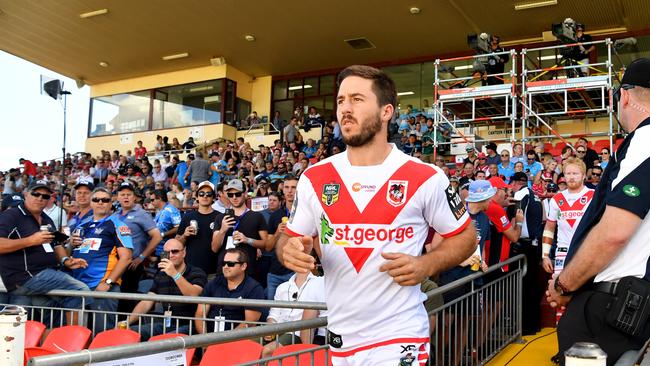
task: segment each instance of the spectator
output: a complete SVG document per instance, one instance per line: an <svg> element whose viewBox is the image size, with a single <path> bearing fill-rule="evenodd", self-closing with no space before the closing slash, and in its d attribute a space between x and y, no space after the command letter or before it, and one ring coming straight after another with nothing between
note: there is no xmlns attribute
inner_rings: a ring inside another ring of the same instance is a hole
<svg viewBox="0 0 650 366"><path fill-rule="evenodd" d="M195 152L196 159L191 159L192 161L185 175L184 179L187 181L195 181L200 182L209 180L211 173L210 166L210 162L204 159L202 152Z"/></svg>
<svg viewBox="0 0 650 366"><path fill-rule="evenodd" d="M529 187L532 187L533 178L537 175L537 173L543 170L544 166L538 161L537 162L538 157L534 150L529 150L526 155L527 157L526 163L524 163L524 172L528 175Z"/></svg>
<svg viewBox="0 0 650 366"><path fill-rule="evenodd" d="M600 167L602 166L594 166L591 171L591 177L590 181L586 183L586 187L592 189L596 189L596 188L600 182L602 174L603 174L603 168Z"/></svg>
<svg viewBox="0 0 650 366"><path fill-rule="evenodd" d="M144 210L141 206L136 204L136 189L128 182L123 182L117 189L117 198L121 207L112 215L118 220L125 223L130 229L133 247L132 260L127 270L122 276L122 281L121 288L122 292L134 293L138 292L138 286L144 271L144 267L143 263L145 259L154 253L158 244L162 239L161 234L150 214ZM120 301L119 308L119 312L128 312L133 308L134 304L129 301Z"/></svg>
<svg viewBox="0 0 650 366"><path fill-rule="evenodd" d="M493 142L491 142L486 145L487 159L487 163L488 165L493 164L498 164L502 161L501 160L497 152L497 145Z"/></svg>
<svg viewBox="0 0 650 366"><path fill-rule="evenodd" d="M25 174L30 177L30 180L35 177L36 177L37 173L36 167L32 161L22 158L20 158L19 161L20 164L23 165L23 174Z"/></svg>
<svg viewBox="0 0 650 366"><path fill-rule="evenodd" d="M199 268L186 261L186 248L180 240L170 239L164 244L164 251L168 254L168 258L162 259L158 265L158 271L153 278L153 284L148 293L156 295L199 296L207 283L206 274ZM164 317L156 317L147 322L132 326L131 329L139 332L141 336L141 341L146 341L152 336L168 333L192 334L192 320L167 321ZM196 313L194 304L182 303L157 303L147 300L142 300L135 307L126 321L127 325L134 324L143 315L148 313L158 305L168 316L191 318Z"/></svg>
<svg viewBox="0 0 650 366"><path fill-rule="evenodd" d="M46 206L43 211L46 215L50 217L54 223L56 231L61 231L63 227L67 227L67 215L63 208L57 205L56 199L56 195L53 193L48 201Z"/></svg>
<svg viewBox="0 0 650 366"><path fill-rule="evenodd" d="M154 147L154 150L157 152L163 151L164 149L163 139L161 135L157 135L156 138L157 141Z"/></svg>
<svg viewBox="0 0 650 366"><path fill-rule="evenodd" d="M257 183L257 189L254 194L254 197L265 197L269 195L271 193L269 185L269 182L267 178L261 177Z"/></svg>
<svg viewBox="0 0 650 366"><path fill-rule="evenodd" d="M152 175L154 182L160 182L164 184L166 184L167 180L168 180L168 176L166 172L162 167L160 163L158 162L159 163L154 163Z"/></svg>
<svg viewBox="0 0 650 366"><path fill-rule="evenodd" d="M212 206L214 210L220 213L224 213L226 209L230 206L230 203L227 196L224 191L224 187L226 183L223 181L216 186L216 194L215 201Z"/></svg>
<svg viewBox="0 0 650 366"><path fill-rule="evenodd" d="M74 186L76 200L77 210L68 223L69 229L70 227L70 232L74 232L77 226L91 219L93 215L92 209L90 204L90 200L91 194L94 189L94 185L90 183L85 182L83 183L79 183Z"/></svg>
<svg viewBox="0 0 650 366"><path fill-rule="evenodd" d="M267 238L265 250L273 254L271 257L271 263L267 277L267 284L266 295L267 299L273 299L278 285L289 280L293 272L282 265L275 254L275 246L279 237L284 231L289 218L291 209L294 203L298 179L297 177L289 177L284 183L282 190L284 198L284 202L283 206L273 213L269 219L269 234Z"/></svg>
<svg viewBox="0 0 650 366"><path fill-rule="evenodd" d="M307 144L302 150L305 154L307 158L311 158L315 155L318 148L317 147L314 140L310 138L310 139L307 140Z"/></svg>
<svg viewBox="0 0 650 366"><path fill-rule="evenodd" d="M216 216L214 226L214 231L212 239L212 247L213 251L218 252L222 246L226 249L237 247L246 253L249 261L246 267L249 274L255 274L257 258L257 249L264 249L267 237L267 230L266 223L263 217L260 213L250 210L245 206L246 198L244 195L244 187L242 181L237 179L232 179L224 189L231 207L232 207L234 216L223 214L221 213Z"/></svg>
<svg viewBox="0 0 650 366"><path fill-rule="evenodd" d="M503 149L500 154L501 161L498 165L498 174L504 179L507 184L514 173L514 164L510 160L510 153L507 149Z"/></svg>
<svg viewBox="0 0 650 366"><path fill-rule="evenodd" d="M475 173L475 180L485 180L487 179L487 175L485 171L481 170L477 170Z"/></svg>
<svg viewBox="0 0 650 366"><path fill-rule="evenodd" d="M137 145L134 150L135 156L136 159L140 159L146 155L147 151L147 150L143 145L142 141L138 140L140 141L137 141Z"/></svg>
<svg viewBox="0 0 650 366"><path fill-rule="evenodd" d="M155 254L158 256L162 252L164 244L167 240L175 237L181 220L181 215L179 210L175 207L168 203L167 195L164 190L155 190L151 195L151 202L156 211L156 215L154 219L162 237L162 239L156 248Z"/></svg>
<svg viewBox="0 0 650 366"><path fill-rule="evenodd" d="M505 54L494 55L494 53L499 53L504 52L503 48L500 45L500 37L492 35L490 41L490 56L487 57L487 61L485 64L485 73L487 74L486 83L488 85L493 85L504 84L504 80L505 76L503 75L498 76L493 74L503 74L505 69L505 64L509 62L509 56L506 52Z"/></svg>
<svg viewBox="0 0 650 366"><path fill-rule="evenodd" d="M594 162L599 161L599 157L597 153L592 149L588 147L588 142L586 138L580 137L576 142L576 149L577 157L582 159L585 163L587 167L587 177L590 176L590 169L594 166ZM578 151L583 149L580 148L584 148L584 154L581 155Z"/></svg>
<svg viewBox="0 0 650 366"><path fill-rule="evenodd" d="M485 153L480 153L477 155L477 159L474 164L475 165L475 169L478 173L478 171L483 171L487 176L488 174L488 169L489 167L487 163L487 157Z"/></svg>
<svg viewBox="0 0 650 366"><path fill-rule="evenodd" d="M170 147L170 150L175 151L179 151L183 149L183 148L178 139L179 138L174 137L172 140L172 143Z"/></svg>
<svg viewBox="0 0 650 366"><path fill-rule="evenodd" d="M601 151L600 158L600 162L599 166L601 167L603 171L608 166L611 155L609 148L602 148Z"/></svg>
<svg viewBox="0 0 650 366"><path fill-rule="evenodd" d="M120 292L121 277L131 261L133 247L128 226L111 215L111 193L104 188L97 188L92 193L91 204L93 215L91 219L78 226L80 230L71 237L71 243L73 247L72 255L86 262L86 266L72 271L73 277L87 285L90 290L100 292ZM118 299L96 298L90 306L91 310L113 313L117 311ZM96 332L114 328L116 318L110 315L105 317L101 313L92 318L93 328Z"/></svg>
<svg viewBox="0 0 650 366"><path fill-rule="evenodd" d="M308 114L305 118L304 123L306 126L313 127L322 127L325 125L325 121L317 111L315 107L311 106L309 109Z"/></svg>
<svg viewBox="0 0 650 366"><path fill-rule="evenodd" d="M462 161L465 163L470 162L473 164L477 161L477 157L475 148L473 146L469 145L467 145L465 149L467 154L467 157Z"/></svg>
<svg viewBox="0 0 650 366"><path fill-rule="evenodd" d="M188 169L188 165L185 161L181 161L176 157L173 158L177 162L176 165L175 170L172 177L172 182L177 182L181 185L183 189L188 188L190 184L190 181L186 179ZM188 161L192 161L194 158L194 154L188 154Z"/></svg>
<svg viewBox="0 0 650 366"><path fill-rule="evenodd" d="M182 149L183 149L187 152L189 152L197 146L195 142L194 141L193 137L190 136L186 142L182 144Z"/></svg>
<svg viewBox="0 0 650 366"><path fill-rule="evenodd" d="M90 168L85 166L82 170L81 174L76 178L76 183L81 183L81 182L93 184L94 183L94 179L92 175L90 173Z"/></svg>
<svg viewBox="0 0 650 366"><path fill-rule="evenodd" d="M54 289L88 291L88 286L66 274L56 270L59 263L69 269L76 269L86 266L85 260L69 258L61 243L55 242L53 232L54 222L42 211L53 193L45 181L36 181L27 191L24 202L0 214L0 277L7 293L0 296L5 297L2 302L20 305L48 306L52 301L67 309L77 309L81 307L81 297L53 297L42 294ZM75 324L73 312L67 312L66 317L67 324ZM40 227L50 227L49 231L41 231Z"/></svg>
<svg viewBox="0 0 650 366"><path fill-rule="evenodd" d="M284 128L284 134L285 142L288 144L296 141L296 136L298 133L297 125L298 121L295 117L292 117L289 124Z"/></svg>
<svg viewBox="0 0 650 366"><path fill-rule="evenodd" d="M198 209L186 212L181 219L177 232L176 239L185 245L186 262L202 269L206 274L212 278L216 275L218 260L220 252L213 250L211 245L214 221L218 213L212 207L215 194L215 187L209 181L204 181L199 184L197 193ZM196 227L190 224L194 221L196 222Z"/></svg>
<svg viewBox="0 0 650 366"><path fill-rule="evenodd" d="M201 294L202 297L212 297L242 299L264 299L263 289L254 279L247 275L247 265L250 261L245 251L238 248L226 249L223 261L223 275L218 276L207 284ZM221 331L254 326L253 323L262 320L263 309L252 307L200 304L196 307L195 318L195 324L197 333L205 333L211 331ZM204 319L209 319L207 325Z"/></svg>
<svg viewBox="0 0 650 366"><path fill-rule="evenodd" d="M403 146L402 147L402 151L406 154L413 156L418 152L421 153L423 148L421 141L417 140L417 135L414 133L410 133L407 143Z"/></svg>
<svg viewBox="0 0 650 366"><path fill-rule="evenodd" d="M18 169L12 168L9 172L5 177L5 181L3 187L3 196L14 195L16 192L16 181L19 172Z"/></svg>
<svg viewBox="0 0 650 366"><path fill-rule="evenodd" d="M523 145L520 143L515 143L513 146L513 150L512 157L510 161L515 164L518 162L522 162L523 164L527 163L527 158L525 154L524 153Z"/></svg>
<svg viewBox="0 0 650 366"><path fill-rule="evenodd" d="M279 301L304 301L305 297L312 298L317 297L321 297L324 292L324 285L323 278L314 276L311 272L306 273L297 273L292 275L289 280L279 285L275 294L274 300ZM287 333L280 335L274 340L275 336L269 337L265 337L265 340L273 340L264 346L262 353L262 358L270 357L277 348L282 346L301 343L301 331L299 330L292 333ZM303 317L303 309L279 308L271 308L267 318L267 323L283 323L293 321L300 321ZM311 343L311 341L305 343Z"/></svg>
<svg viewBox="0 0 650 366"><path fill-rule="evenodd" d="M590 34L585 34L584 31L585 25L577 23L576 26L575 36L577 41L577 45L572 48L571 59L578 63L581 67L575 70L576 74L580 77L587 76L589 75L589 54L595 50L596 50L596 46L594 44L584 45L584 43L592 42L592 38Z"/></svg>
<svg viewBox="0 0 650 366"><path fill-rule="evenodd" d="M286 123L286 121L281 118L281 112L277 110L274 113L274 117L273 117L271 122L275 130L277 130L281 134Z"/></svg>
<svg viewBox="0 0 650 366"><path fill-rule="evenodd" d="M210 177L209 181L215 186L219 184L223 175L223 171L227 165L225 161L221 160L218 152L212 151L210 158Z"/></svg>

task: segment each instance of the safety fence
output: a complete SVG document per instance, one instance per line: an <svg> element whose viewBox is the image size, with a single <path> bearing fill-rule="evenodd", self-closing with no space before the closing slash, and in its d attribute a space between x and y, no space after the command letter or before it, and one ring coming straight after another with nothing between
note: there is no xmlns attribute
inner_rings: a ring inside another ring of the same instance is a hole
<svg viewBox="0 0 650 366"><path fill-rule="evenodd" d="M503 262L435 289L426 293L429 299L443 297L445 304L429 311L431 330L431 347L429 365L483 365L510 343L521 340L522 330L522 280L526 270L525 256L519 255ZM263 341L264 337L277 337L282 334L307 329L314 329L326 326L327 321L324 317L306 320L274 324L250 323L249 327L184 336L168 339L31 358L29 365L68 366L127 359L177 350L198 348L248 339ZM324 310L326 304L306 302L254 300L132 294L56 291L51 291L49 295L105 298L195 304L267 308L274 307L301 309ZM308 349L302 349L268 358L252 360L244 365L275 364L319 365L330 358L328 346L315 346ZM77 309L81 318L86 320L99 317L120 319L120 313L106 313ZM49 312L52 317L62 309L30 307L30 313L32 317ZM175 317L170 322L195 321L211 321L205 318ZM61 319L58 323L49 323L50 326L63 324Z"/></svg>

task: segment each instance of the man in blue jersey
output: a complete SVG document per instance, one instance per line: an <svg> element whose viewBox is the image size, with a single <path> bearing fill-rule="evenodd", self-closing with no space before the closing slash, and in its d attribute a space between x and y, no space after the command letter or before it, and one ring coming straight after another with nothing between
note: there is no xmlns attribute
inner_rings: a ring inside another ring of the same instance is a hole
<svg viewBox="0 0 650 366"><path fill-rule="evenodd" d="M154 220L162 236L162 240L158 245L155 252L156 255L160 255L163 250L164 243L169 239L175 237L181 220L181 215L179 210L168 202L167 195L164 190L155 190L151 195L151 202L157 212Z"/></svg>
<svg viewBox="0 0 650 366"><path fill-rule="evenodd" d="M72 236L71 241L74 247L72 254L73 257L85 260L87 264L87 268L79 268L72 271L73 277L87 285L91 290L99 292L120 292L121 277L131 261L131 255L133 246L129 227L114 216L110 216L111 202L111 194L104 188L96 188L93 192L91 198L91 206L93 214L91 219L77 226L80 230ZM111 299L97 298L89 308L102 312L90 316L96 332L113 328L116 319L110 315L105 318L103 312L113 312L117 311L118 299ZM64 258L60 261L65 262L68 258Z"/></svg>
<svg viewBox="0 0 650 366"><path fill-rule="evenodd" d="M84 182L82 181L74 186L75 193L75 197L78 208L78 210L68 222L68 226L71 233L75 230L77 226L91 219L93 214L92 210L90 206L90 200L91 194L94 188L93 183Z"/></svg>

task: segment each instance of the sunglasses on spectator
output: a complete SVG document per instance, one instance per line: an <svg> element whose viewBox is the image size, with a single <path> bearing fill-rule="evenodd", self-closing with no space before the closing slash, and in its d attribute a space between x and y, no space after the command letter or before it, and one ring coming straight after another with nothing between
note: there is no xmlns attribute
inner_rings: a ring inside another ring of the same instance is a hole
<svg viewBox="0 0 650 366"><path fill-rule="evenodd" d="M109 203L111 202L111 198L92 198L91 201L95 203L99 203L100 202L105 203Z"/></svg>
<svg viewBox="0 0 650 366"><path fill-rule="evenodd" d="M224 261L223 264L223 266L227 266L227 267L231 268L238 264L242 264L242 262L234 261Z"/></svg>
<svg viewBox="0 0 650 366"><path fill-rule="evenodd" d="M596 176L599 177L603 174L599 173L592 173L592 176Z"/></svg>
<svg viewBox="0 0 650 366"><path fill-rule="evenodd" d="M533 157L527 157L527 160L535 160L535 158Z"/></svg>
<svg viewBox="0 0 650 366"><path fill-rule="evenodd" d="M172 249L168 251L165 251L169 254L174 254L174 255L178 254L183 250L181 249Z"/></svg>
<svg viewBox="0 0 650 366"><path fill-rule="evenodd" d="M42 197L44 200L49 200L51 198L51 194L47 194L35 192L31 192L31 195L36 198Z"/></svg>
<svg viewBox="0 0 650 366"><path fill-rule="evenodd" d="M502 154L501 157L509 157L509 155L507 154Z"/></svg>
<svg viewBox="0 0 650 366"><path fill-rule="evenodd" d="M232 193L227 193L227 197L231 198L236 197L241 197L243 194L243 192L236 192Z"/></svg>
<svg viewBox="0 0 650 366"><path fill-rule="evenodd" d="M197 193L197 196L202 197L213 197L214 195L214 193L213 192L209 192L201 191Z"/></svg>
<svg viewBox="0 0 650 366"><path fill-rule="evenodd" d="M486 160L486 158L480 158L477 160Z"/></svg>
<svg viewBox="0 0 650 366"><path fill-rule="evenodd" d="M609 152L602 152L601 155L609 155Z"/></svg>
<svg viewBox="0 0 650 366"><path fill-rule="evenodd" d="M577 153L584 153L587 151L583 150L576 150Z"/></svg>

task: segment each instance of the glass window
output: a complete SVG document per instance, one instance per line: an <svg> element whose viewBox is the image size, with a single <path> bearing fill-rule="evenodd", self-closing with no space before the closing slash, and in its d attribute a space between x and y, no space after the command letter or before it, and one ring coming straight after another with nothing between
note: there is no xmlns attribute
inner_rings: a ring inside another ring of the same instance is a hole
<svg viewBox="0 0 650 366"><path fill-rule="evenodd" d="M144 131L148 129L150 102L149 91L138 92L95 98L91 99L91 115L89 133L90 137Z"/></svg>
<svg viewBox="0 0 650 366"><path fill-rule="evenodd" d="M303 88L302 79L293 79L289 80L289 85L288 89L289 93L288 98L290 99L297 98L301 98L303 94Z"/></svg>
<svg viewBox="0 0 650 366"><path fill-rule="evenodd" d="M273 83L273 99L277 100L278 99L286 99L287 97L287 80L280 80L282 81L277 81Z"/></svg>
<svg viewBox="0 0 650 366"><path fill-rule="evenodd" d="M320 95L333 95L334 93L334 85L335 81L334 79L334 75L326 75L320 77Z"/></svg>
<svg viewBox="0 0 650 366"><path fill-rule="evenodd" d="M181 127L217 123L222 122L221 110L222 110L222 80L213 80L204 82L161 88L155 90L153 108L153 119L152 128L156 129Z"/></svg>
<svg viewBox="0 0 650 366"><path fill-rule="evenodd" d="M305 78L304 85L304 95L307 96L315 96L319 94L319 78L317 77L311 77L309 78Z"/></svg>

